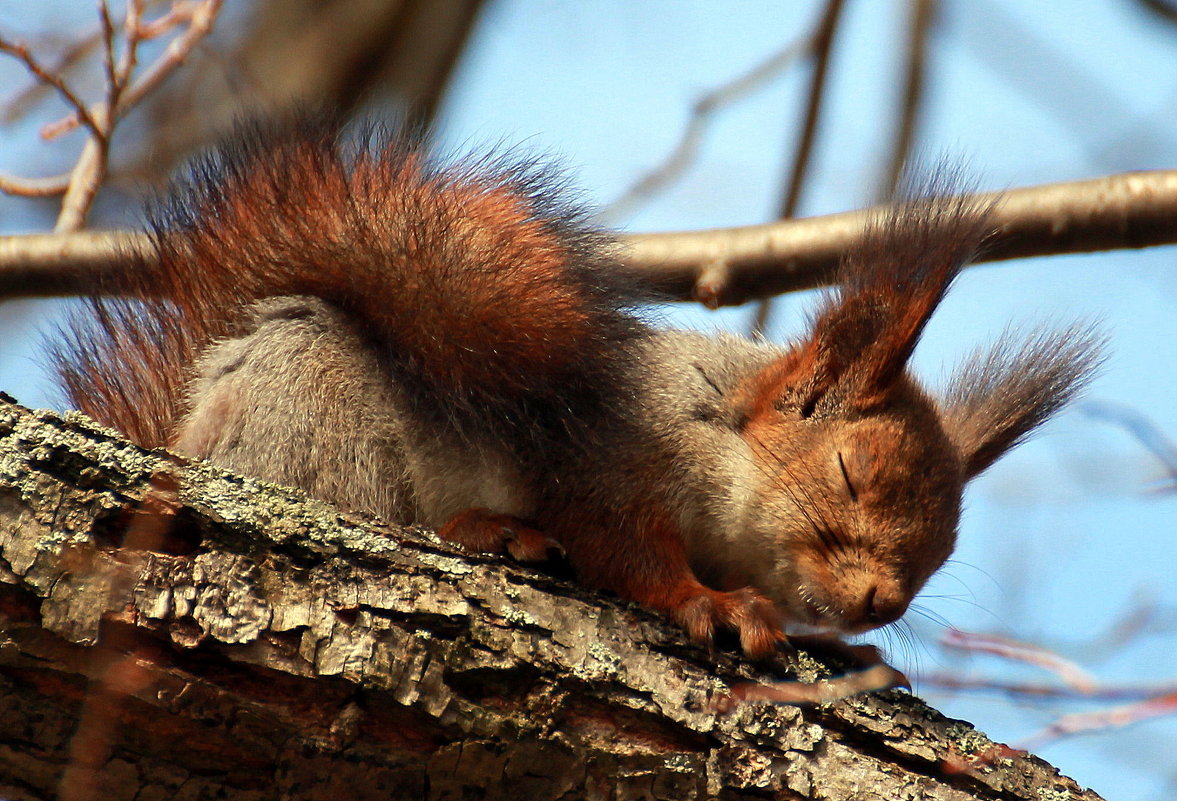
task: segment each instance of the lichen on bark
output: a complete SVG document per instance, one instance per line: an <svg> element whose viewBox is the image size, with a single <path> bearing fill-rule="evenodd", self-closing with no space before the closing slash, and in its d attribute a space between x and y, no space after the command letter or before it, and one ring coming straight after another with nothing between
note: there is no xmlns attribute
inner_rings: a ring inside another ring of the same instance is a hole
<svg viewBox="0 0 1177 801"><path fill-rule="evenodd" d="M968 724L946 719L913 696L893 691L812 707L743 703L724 713L717 702L738 683L818 676L827 668L805 655L754 667L721 650L709 655L653 613L578 587L564 579L493 558L458 553L423 529L392 526L336 510L293 491L137 447L77 416L28 411L0 397L0 797L51 799L87 731L107 731L92 778L97 797L617 799L746 798L1036 799L1046 792L1096 799L1034 756L969 760L992 745Z"/></svg>

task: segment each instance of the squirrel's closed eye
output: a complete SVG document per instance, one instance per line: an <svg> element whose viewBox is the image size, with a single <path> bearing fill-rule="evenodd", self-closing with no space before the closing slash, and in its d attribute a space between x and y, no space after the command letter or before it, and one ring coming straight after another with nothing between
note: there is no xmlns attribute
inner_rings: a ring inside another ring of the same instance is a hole
<svg viewBox="0 0 1177 801"><path fill-rule="evenodd" d="M839 451L837 454L838 463L843 480L852 500L857 501L858 495L857 491L849 476L842 453Z"/></svg>

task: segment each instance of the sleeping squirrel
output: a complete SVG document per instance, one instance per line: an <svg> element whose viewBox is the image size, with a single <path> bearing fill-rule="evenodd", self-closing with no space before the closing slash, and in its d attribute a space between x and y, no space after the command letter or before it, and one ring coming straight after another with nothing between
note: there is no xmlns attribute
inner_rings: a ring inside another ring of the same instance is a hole
<svg viewBox="0 0 1177 801"><path fill-rule="evenodd" d="M195 165L151 211L156 260L143 260L76 318L56 360L73 404L147 448L161 446L396 522L426 524L465 547L539 560L557 542L582 582L662 610L704 643L719 628L733 629L752 658L773 653L790 624L850 635L895 621L953 550L964 486L1070 400L1090 378L1100 348L1086 329L1040 330L1021 343L1009 336L967 361L940 396L932 396L906 368L913 348L951 281L991 232L985 206L941 194L902 200L883 213L841 267L840 286L816 310L805 334L787 346L652 327L639 314L652 293L617 257L617 245L561 192L559 177L530 160L499 156L439 162L413 137L307 122L247 128Z"/></svg>

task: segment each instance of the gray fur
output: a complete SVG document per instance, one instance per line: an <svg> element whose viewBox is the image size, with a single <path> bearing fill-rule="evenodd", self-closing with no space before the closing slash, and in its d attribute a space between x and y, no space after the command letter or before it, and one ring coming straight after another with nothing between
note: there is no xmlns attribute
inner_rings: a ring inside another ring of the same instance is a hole
<svg viewBox="0 0 1177 801"><path fill-rule="evenodd" d="M673 503L693 567L704 580L725 567L725 562L747 549L747 533L753 498L760 495L760 485L765 479L739 429L742 421L736 418L731 397L738 384L783 354L783 350L729 335L709 336L694 332L663 330L638 343L634 362L642 365L649 379L639 384L640 418L646 424L635 435L651 438L645 447L669 454L675 490ZM615 479L606 475L605 482L612 483Z"/></svg>
<svg viewBox="0 0 1177 801"><path fill-rule="evenodd" d="M525 518L533 513L540 488L529 485L528 477L552 472L598 475L589 485L625 487L626 476L614 475L632 466L613 449L580 451L578 465L521 464L517 455L501 443L469 441L437 427L436 420L419 421L374 355L340 312L316 297L281 297L259 302L236 336L217 342L200 360L190 394L190 410L180 426L174 446L180 453L207 459L235 471L295 487L346 508L372 511L391 521L439 526L465 508L483 507ZM688 548L702 567L744 521L751 483L759 474L734 421L728 396L739 382L781 354L780 350L729 336L711 337L689 332L659 331L632 343L632 362L642 366L646 379L637 385L639 416L622 418L658 422L626 432L624 439L640 459L670 459L680 481L675 500ZM607 507L616 501L606 495L595 502Z"/></svg>
<svg viewBox="0 0 1177 801"><path fill-rule="evenodd" d="M488 443L482 448L463 444L457 435L414 419L399 389L387 379L385 369L341 313L319 298L281 297L258 302L237 335L214 344L200 359L190 393L190 409L179 428L173 447L182 454L208 459L231 470L297 488L347 509L371 511L391 521L439 526L451 516L473 505L521 515L530 512L529 496L507 451Z"/></svg>

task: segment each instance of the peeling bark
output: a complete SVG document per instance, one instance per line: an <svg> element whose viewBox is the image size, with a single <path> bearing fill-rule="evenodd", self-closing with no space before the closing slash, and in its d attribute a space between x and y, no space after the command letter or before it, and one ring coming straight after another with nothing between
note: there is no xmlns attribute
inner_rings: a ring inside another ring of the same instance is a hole
<svg viewBox="0 0 1177 801"><path fill-rule="evenodd" d="M428 532L348 516L296 492L133 446L78 415L27 411L0 396L0 797L13 800L78 795L117 799L368 799L864 799L1098 799L1034 756L995 757L994 745L968 724L945 718L910 694L889 692L808 708L746 703L720 714L717 701L736 683L826 676L827 668L807 655L754 668L724 652L708 655L655 615L543 573L450 549Z"/></svg>

